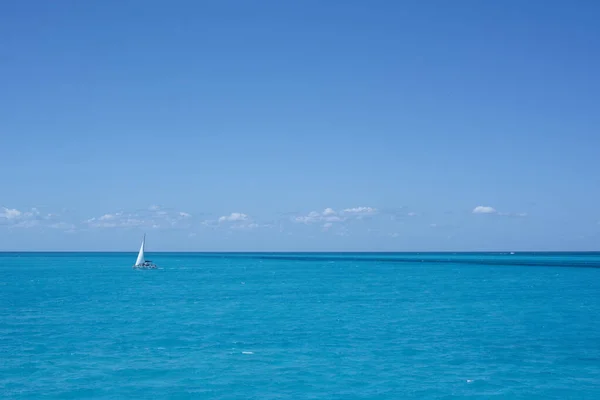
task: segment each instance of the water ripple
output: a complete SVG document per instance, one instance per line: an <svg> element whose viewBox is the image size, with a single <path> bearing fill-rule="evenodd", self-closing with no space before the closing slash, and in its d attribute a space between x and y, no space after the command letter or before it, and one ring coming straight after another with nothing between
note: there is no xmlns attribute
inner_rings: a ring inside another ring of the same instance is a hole
<svg viewBox="0 0 600 400"><path fill-rule="evenodd" d="M561 266L579 267L598 264L598 254L489 254L453 255L449 254L307 255L249 254L228 255L179 253L152 256L165 269L157 271L131 271L131 254L74 254L0 255L0 274L4 283L0 296L0 395L3 399L74 398L346 399L361 398L386 399L512 398L529 399L600 398L600 280L594 268L547 268Z"/></svg>

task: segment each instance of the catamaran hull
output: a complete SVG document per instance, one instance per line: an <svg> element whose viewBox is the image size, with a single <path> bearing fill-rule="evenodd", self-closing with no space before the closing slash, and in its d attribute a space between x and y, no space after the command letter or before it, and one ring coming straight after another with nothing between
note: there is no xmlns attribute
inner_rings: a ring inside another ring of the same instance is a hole
<svg viewBox="0 0 600 400"><path fill-rule="evenodd" d="M156 265L146 266L143 265L141 266L134 265L133 268L134 269L158 269L158 267Z"/></svg>

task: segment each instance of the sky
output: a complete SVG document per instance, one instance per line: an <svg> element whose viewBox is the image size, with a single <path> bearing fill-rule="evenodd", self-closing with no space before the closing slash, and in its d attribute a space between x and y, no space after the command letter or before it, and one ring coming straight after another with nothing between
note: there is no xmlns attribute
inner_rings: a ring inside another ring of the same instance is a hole
<svg viewBox="0 0 600 400"><path fill-rule="evenodd" d="M147 233L147 251L411 251L600 250L600 3L593 1L369 1L155 1L24 1L0 3L0 251L47 250L137 251L142 234Z"/></svg>

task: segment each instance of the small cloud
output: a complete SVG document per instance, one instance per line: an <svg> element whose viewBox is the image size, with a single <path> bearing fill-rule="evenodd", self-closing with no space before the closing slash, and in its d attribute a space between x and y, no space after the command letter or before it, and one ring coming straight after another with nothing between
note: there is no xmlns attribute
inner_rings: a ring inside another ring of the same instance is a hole
<svg viewBox="0 0 600 400"><path fill-rule="evenodd" d="M339 216L336 211L331 208L326 208L323 212L311 211L308 215L302 216L297 216L292 219L293 222L300 223L308 224L320 222L340 222L344 220L344 218Z"/></svg>
<svg viewBox="0 0 600 400"><path fill-rule="evenodd" d="M334 224L330 222L326 222L328 223L323 224L323 230L326 231L330 229L333 225Z"/></svg>
<svg viewBox="0 0 600 400"><path fill-rule="evenodd" d="M357 207L344 209L343 211L345 214L360 215L371 215L377 213L377 209L375 208L370 207L366 207L362 206L364 207Z"/></svg>
<svg viewBox="0 0 600 400"><path fill-rule="evenodd" d="M201 222L201 225L211 228L218 228L219 225L217 221L211 220L205 220Z"/></svg>
<svg viewBox="0 0 600 400"><path fill-rule="evenodd" d="M236 223L230 226L231 231L232 230L251 230L263 227L257 223L253 222L239 222L241 223Z"/></svg>
<svg viewBox="0 0 600 400"><path fill-rule="evenodd" d="M55 223L58 216L57 214L42 214L37 208L33 208L28 211L21 211L14 208L0 207L0 225L18 228L30 228L40 226L48 226L53 223Z"/></svg>
<svg viewBox="0 0 600 400"><path fill-rule="evenodd" d="M478 206L473 209L472 213L475 214L492 214L500 216L515 217L526 217L528 213L520 212L522 213L504 212L500 212L495 209L495 208L488 206Z"/></svg>
<svg viewBox="0 0 600 400"><path fill-rule="evenodd" d="M220 222L229 222L246 221L249 219L248 215L242 213L234 212L227 216L222 216L217 220Z"/></svg>
<svg viewBox="0 0 600 400"><path fill-rule="evenodd" d="M414 217L418 215L417 213L413 212L409 212L407 215L407 216L412 217Z"/></svg>
<svg viewBox="0 0 600 400"><path fill-rule="evenodd" d="M97 218L93 218L87 219L87 220L83 222L93 228L112 228L117 226L117 224L116 223L106 222L106 220L101 220L102 217Z"/></svg>
<svg viewBox="0 0 600 400"><path fill-rule="evenodd" d="M4 218L10 220L19 218L22 214L22 212L16 209L11 209L4 207L2 212L0 212L0 218Z"/></svg>
<svg viewBox="0 0 600 400"><path fill-rule="evenodd" d="M399 233L392 233L391 232L390 237L395 238L399 237Z"/></svg>
<svg viewBox="0 0 600 400"><path fill-rule="evenodd" d="M306 215L296 216L292 218L292 221L298 223L310 224L324 222L328 223L343 222L349 219L354 218L360 219L365 216L372 215L377 213L377 209L370 207L357 207L353 208L348 208L338 213L332 208L325 208L322 212L312 211Z"/></svg>
<svg viewBox="0 0 600 400"><path fill-rule="evenodd" d="M271 225L261 225L254 221L251 217L246 214L237 212L234 212L229 215L219 217L217 221L205 221L204 224L210 227L217 228L225 226L227 228L231 230L254 230L252 229L271 227Z"/></svg>
<svg viewBox="0 0 600 400"><path fill-rule="evenodd" d="M435 223L431 223L433 224L430 224L431 229L432 228L436 228L438 225Z"/></svg>
<svg viewBox="0 0 600 400"><path fill-rule="evenodd" d="M18 222L17 222L12 226L19 228L30 228L34 227L39 226L39 221L37 220L23 220Z"/></svg>
<svg viewBox="0 0 600 400"><path fill-rule="evenodd" d="M498 214L499 216L514 217L527 217L528 214L526 213L517 213L503 212L499 212Z"/></svg>
<svg viewBox="0 0 600 400"><path fill-rule="evenodd" d="M472 213L477 214L494 214L498 212L492 207L488 206L487 206L478 206L473 209Z"/></svg>
<svg viewBox="0 0 600 400"><path fill-rule="evenodd" d="M76 228L74 224L72 224L64 222L58 222L50 225L48 226L51 228L68 232L74 232Z"/></svg>
<svg viewBox="0 0 600 400"><path fill-rule="evenodd" d="M125 212L107 213L99 217L93 217L83 222L92 228L136 228L140 227L153 228L183 228L190 224L186 221L192 215L184 212L176 212L172 210L166 210L156 206L152 206L147 209L141 210L134 212Z"/></svg>
<svg viewBox="0 0 600 400"><path fill-rule="evenodd" d="M311 211L308 215L304 216L298 216L293 218L293 221L299 223L303 223L307 224L317 222L321 220L322 215L315 211Z"/></svg>

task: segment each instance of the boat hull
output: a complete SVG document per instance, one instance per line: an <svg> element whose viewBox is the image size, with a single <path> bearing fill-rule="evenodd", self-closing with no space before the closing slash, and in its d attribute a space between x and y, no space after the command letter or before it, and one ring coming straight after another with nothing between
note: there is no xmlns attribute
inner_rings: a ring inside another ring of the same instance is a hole
<svg viewBox="0 0 600 400"><path fill-rule="evenodd" d="M157 265L151 264L149 265L135 265L134 264L133 269L158 269Z"/></svg>

